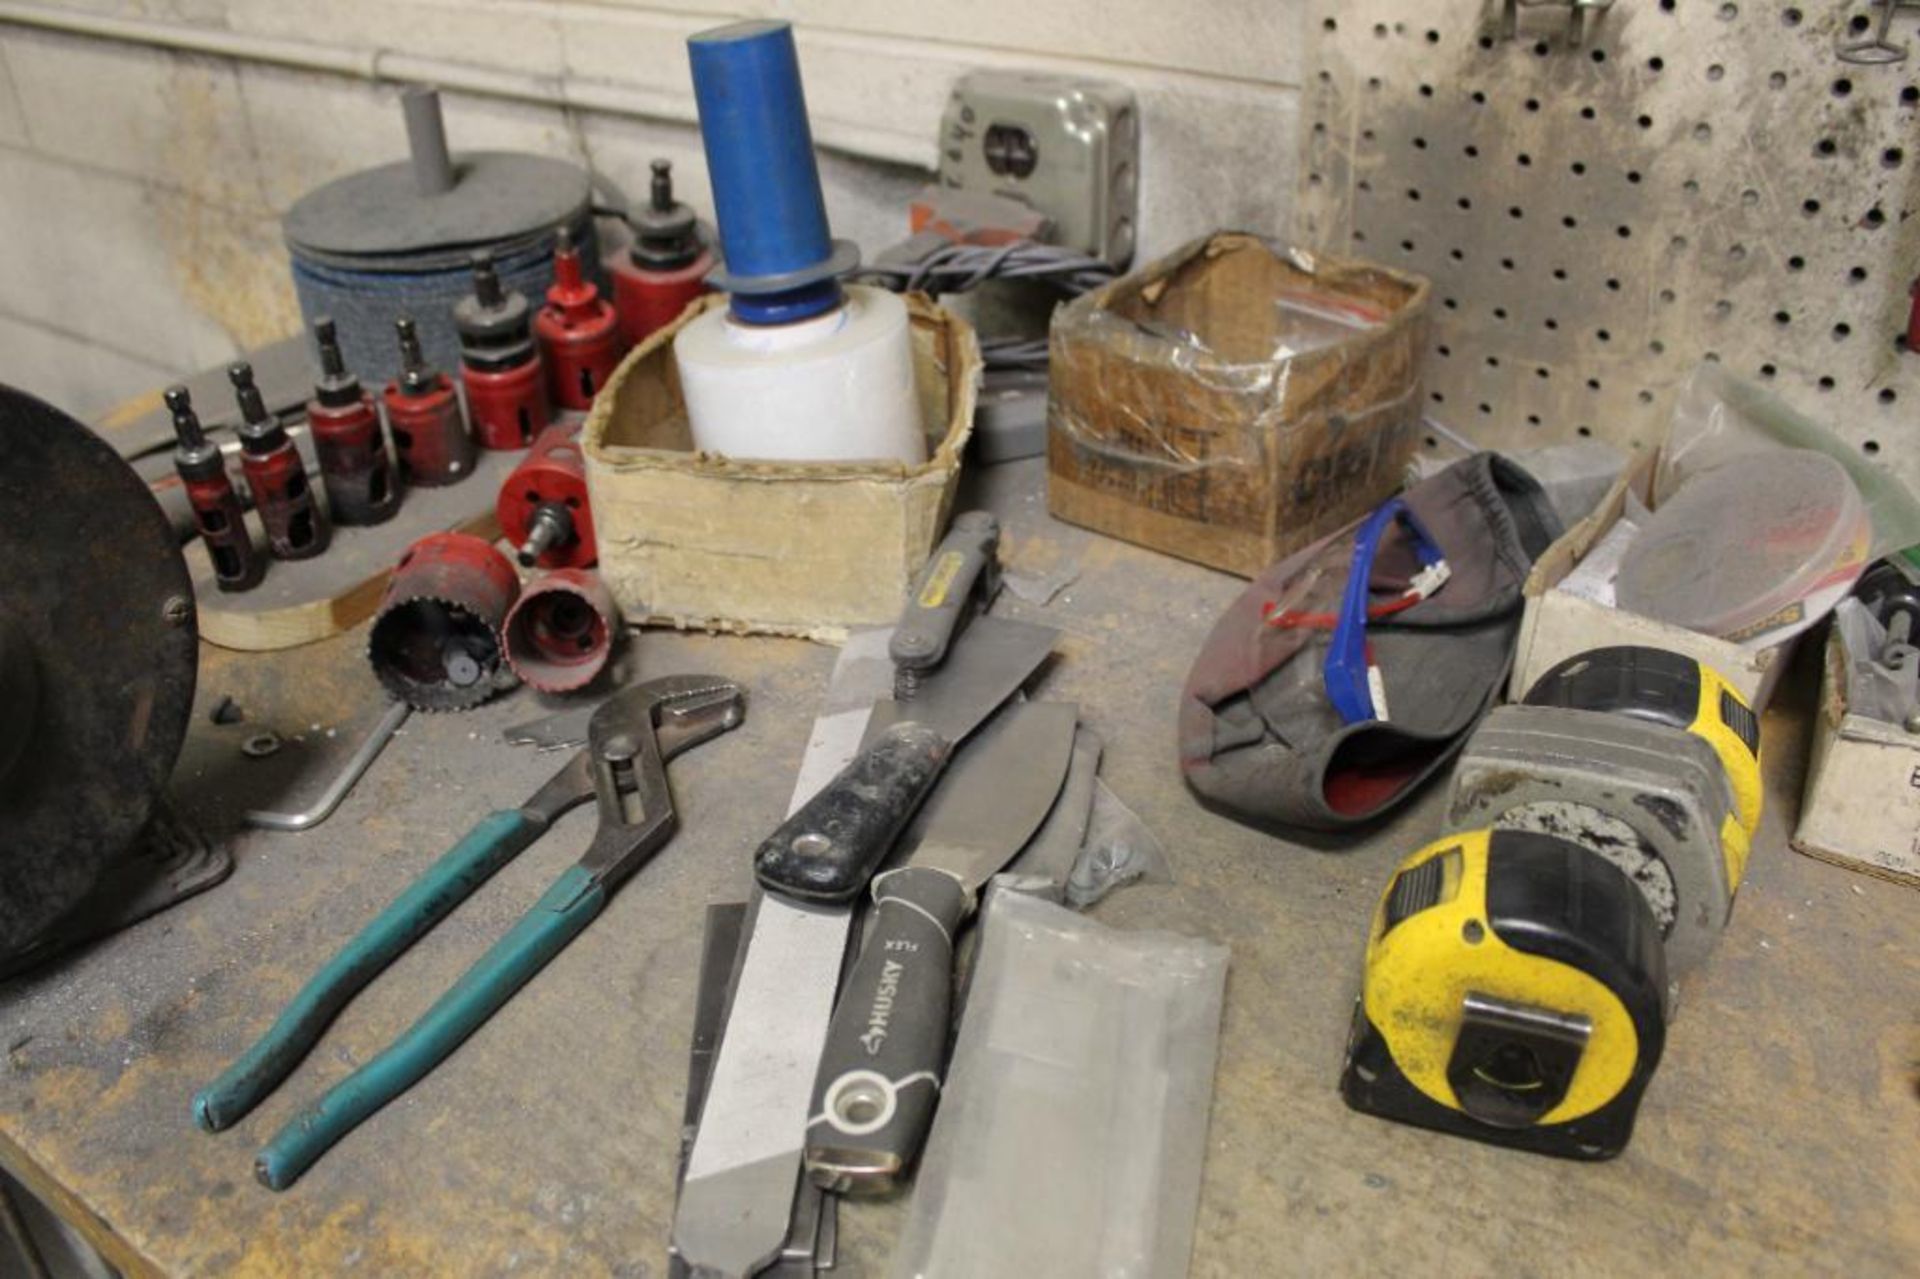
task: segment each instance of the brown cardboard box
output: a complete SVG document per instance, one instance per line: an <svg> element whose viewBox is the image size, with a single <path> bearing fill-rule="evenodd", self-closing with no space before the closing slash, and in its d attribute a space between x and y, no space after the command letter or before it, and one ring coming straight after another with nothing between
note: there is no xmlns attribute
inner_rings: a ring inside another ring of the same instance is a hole
<svg viewBox="0 0 1920 1279"><path fill-rule="evenodd" d="M966 322L922 298L908 296L916 377L931 460L915 468L897 462L801 463L733 459L695 452L670 344L691 317L727 300L714 295L631 351L596 399L582 438L603 576L628 621L739 632L784 634L839 641L850 628L894 622L913 579L945 525L972 421L981 367L978 343Z"/></svg>
<svg viewBox="0 0 1920 1279"><path fill-rule="evenodd" d="M1049 508L1056 517L1249 578L1284 556L1358 519L1398 490L1420 437L1420 373L1429 285L1421 278L1366 263L1291 250L1251 235L1220 232L1062 307L1052 326L1049 416Z"/></svg>

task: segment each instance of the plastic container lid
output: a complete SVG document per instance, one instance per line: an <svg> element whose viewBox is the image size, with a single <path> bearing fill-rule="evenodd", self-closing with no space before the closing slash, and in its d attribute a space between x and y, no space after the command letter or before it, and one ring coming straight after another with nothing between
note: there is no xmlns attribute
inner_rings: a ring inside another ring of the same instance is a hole
<svg viewBox="0 0 1920 1279"><path fill-rule="evenodd" d="M1769 449L1706 471L1686 483L1648 519L1622 559L1617 586L1618 606L1645 616L1742 643L1774 643L1806 627L1830 610L1864 568L1871 528L1865 504L1844 469L1832 457L1805 449Z"/></svg>

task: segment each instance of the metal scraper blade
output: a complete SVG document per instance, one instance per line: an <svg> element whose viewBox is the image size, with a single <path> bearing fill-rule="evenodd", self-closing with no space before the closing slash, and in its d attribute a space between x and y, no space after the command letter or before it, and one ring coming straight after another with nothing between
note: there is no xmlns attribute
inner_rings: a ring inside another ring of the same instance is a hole
<svg viewBox="0 0 1920 1279"><path fill-rule="evenodd" d="M913 721L929 725L954 744L964 739L1028 681L1051 654L1061 633L1055 628L992 616L974 618L941 667L922 679L910 700L882 700L875 703L866 731L867 741L897 723Z"/></svg>

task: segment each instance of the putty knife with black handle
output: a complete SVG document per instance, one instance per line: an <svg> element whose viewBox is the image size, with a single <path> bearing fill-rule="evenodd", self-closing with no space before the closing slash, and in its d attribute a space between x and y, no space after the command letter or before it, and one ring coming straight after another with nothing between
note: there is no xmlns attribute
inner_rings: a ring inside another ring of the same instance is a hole
<svg viewBox="0 0 1920 1279"><path fill-rule="evenodd" d="M880 1194L891 1190L918 1154L937 1100L947 1061L955 936L982 886L1022 848L1044 821L1061 790L1072 754L1079 711L1071 703L1031 702L1007 706L957 758L930 802L924 837L903 865L877 876L872 887L876 910L873 926L835 1009L814 1088L805 1158L810 1177L824 1188L849 1194Z"/></svg>

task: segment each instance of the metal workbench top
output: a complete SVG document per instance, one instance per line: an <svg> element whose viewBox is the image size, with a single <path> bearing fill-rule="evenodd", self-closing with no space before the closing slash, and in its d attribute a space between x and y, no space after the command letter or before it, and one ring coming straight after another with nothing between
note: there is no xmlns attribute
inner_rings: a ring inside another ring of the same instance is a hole
<svg viewBox="0 0 1920 1279"><path fill-rule="evenodd" d="M0 1160L133 1274L662 1275L704 905L745 895L751 849L781 818L834 651L811 643L646 632L632 651L642 674L707 670L748 686L747 723L671 765L681 833L587 931L427 1080L349 1135L288 1193L273 1195L251 1179L254 1150L294 1112L409 1024L580 852L593 816L579 811L478 893L356 1000L290 1080L234 1130L212 1137L194 1128L188 1099L259 1033L315 967L485 810L519 804L558 760L500 744L499 729L539 712L528 691L464 715L416 715L334 817L310 834L242 834L231 880L159 917L0 989ZM1054 523L1045 516L1042 464L1032 460L984 470L971 481L1004 522L1009 567L1032 576L1078 574L1046 607L1004 595L1001 609L1066 631L1043 694L1074 700L1107 743L1103 775L1166 843L1177 883L1124 889L1096 910L1109 924L1174 928L1231 944L1232 962L1192 1274L1199 1276L1366 1273L1893 1273L1920 1263L1920 967L1914 891L1800 857L1785 846L1805 758L1808 695L1768 716L1769 807L1732 925L1707 971L1689 985L1629 1151L1607 1165L1573 1165L1411 1129L1349 1112L1335 1090L1369 916L1392 863L1438 833L1440 787L1343 853L1313 852L1200 810L1174 764L1173 706L1193 653L1241 581ZM379 714L359 632L272 656L204 651L197 718L174 788L186 811L225 822L246 805L298 806ZM901 1204L845 1208L839 1275L883 1275ZM242 757L239 737L266 726L289 740L269 761ZM242 704L245 725L214 727L204 711L223 694Z"/></svg>

